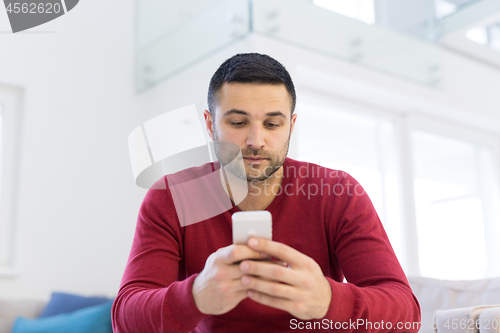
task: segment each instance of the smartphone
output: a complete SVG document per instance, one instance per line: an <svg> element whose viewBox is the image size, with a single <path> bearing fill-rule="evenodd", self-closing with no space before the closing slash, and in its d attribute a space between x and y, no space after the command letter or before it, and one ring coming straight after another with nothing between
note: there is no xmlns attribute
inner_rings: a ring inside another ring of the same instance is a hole
<svg viewBox="0 0 500 333"><path fill-rule="evenodd" d="M262 211L251 211L237 212L232 215L233 244L247 244L248 239L253 236L272 240L272 217L269 211L264 210Z"/></svg>

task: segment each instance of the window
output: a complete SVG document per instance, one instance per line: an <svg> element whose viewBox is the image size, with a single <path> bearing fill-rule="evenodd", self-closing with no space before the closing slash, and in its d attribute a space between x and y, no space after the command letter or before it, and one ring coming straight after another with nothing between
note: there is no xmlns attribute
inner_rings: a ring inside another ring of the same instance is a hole
<svg viewBox="0 0 500 333"><path fill-rule="evenodd" d="M398 162L394 123L390 117L363 114L340 106L327 108L310 103L299 103L297 108L299 116L295 131L298 136L297 142L297 155L299 159L331 168L345 171L352 175L363 187L368 194L391 240L392 245L400 260L404 260L402 256L403 251L400 225L401 215L399 200L400 196Z"/></svg>
<svg viewBox="0 0 500 333"><path fill-rule="evenodd" d="M500 275L500 244L497 240L500 230L500 191L498 155L499 136L485 134L470 128L465 124L455 126L444 124L437 120L367 109L355 105L309 96L297 104L298 119L295 130L298 159L346 171L359 181L370 197L385 228L395 252L407 273L443 279L478 279Z"/></svg>
<svg viewBox="0 0 500 333"><path fill-rule="evenodd" d="M500 252L496 241L487 239L487 234L493 232L498 235L492 228L498 223L496 214L493 210L495 203L488 200L497 197L498 183L496 178L494 150L489 146L414 129L412 134L414 169L414 185L419 251L419 267L422 275L443 279L479 279L499 273L493 259Z"/></svg>
<svg viewBox="0 0 500 333"><path fill-rule="evenodd" d="M20 119L20 101L21 91L15 88L0 86L0 275L10 275L14 273L15 263L16 231L16 223L15 215L17 204L18 175Z"/></svg>
<svg viewBox="0 0 500 333"><path fill-rule="evenodd" d="M481 45L486 45L497 51L500 51L500 22L496 22L486 26L482 26L476 27L469 29L466 33L466 38L469 40Z"/></svg>
<svg viewBox="0 0 500 333"><path fill-rule="evenodd" d="M9 256L9 248L8 244L9 242L8 235L9 233L7 229L8 225L3 219L0 222L0 266L7 264ZM3 162L2 154L2 149L3 145L2 144L3 122L3 118L4 108L2 104L0 104L0 175L2 174L2 160ZM0 176L0 201L1 203L2 197L1 198L2 191L2 184L1 182L2 180Z"/></svg>
<svg viewBox="0 0 500 333"><path fill-rule="evenodd" d="M477 0L435 0L436 16L437 20L450 15L475 2Z"/></svg>
<svg viewBox="0 0 500 333"><path fill-rule="evenodd" d="M348 17L364 22L368 24L375 24L374 0L351 0L347 1L343 0L312 0L315 5Z"/></svg>

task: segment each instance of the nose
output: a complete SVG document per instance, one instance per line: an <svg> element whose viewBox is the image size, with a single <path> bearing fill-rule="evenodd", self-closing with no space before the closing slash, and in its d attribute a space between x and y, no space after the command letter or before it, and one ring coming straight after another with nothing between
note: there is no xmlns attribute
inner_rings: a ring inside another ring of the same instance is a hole
<svg viewBox="0 0 500 333"><path fill-rule="evenodd" d="M254 124L250 129L247 138L246 142L247 146L252 148L256 150L263 148L265 144L265 140L264 136L265 134L261 127L257 124Z"/></svg>

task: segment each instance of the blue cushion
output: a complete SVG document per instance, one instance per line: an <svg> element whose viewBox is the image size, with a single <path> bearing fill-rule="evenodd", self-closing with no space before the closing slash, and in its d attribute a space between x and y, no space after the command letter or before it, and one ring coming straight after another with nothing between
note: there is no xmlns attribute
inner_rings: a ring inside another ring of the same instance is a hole
<svg viewBox="0 0 500 333"><path fill-rule="evenodd" d="M17 318L13 328L12 333L112 333L111 314L112 300L107 303L79 310L69 313L62 314L44 318L33 319Z"/></svg>
<svg viewBox="0 0 500 333"><path fill-rule="evenodd" d="M104 297L87 297L76 295L58 292L54 292L51 297L49 302L40 315L39 318L42 318L59 314L72 312L78 310L88 307L103 304L112 300Z"/></svg>

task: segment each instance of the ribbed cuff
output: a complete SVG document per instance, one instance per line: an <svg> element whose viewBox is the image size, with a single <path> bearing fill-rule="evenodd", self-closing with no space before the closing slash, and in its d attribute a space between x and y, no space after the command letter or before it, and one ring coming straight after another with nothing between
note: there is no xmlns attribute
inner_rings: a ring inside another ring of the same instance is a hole
<svg viewBox="0 0 500 333"><path fill-rule="evenodd" d="M167 321L176 325L172 328L182 332L190 332L198 325L199 321L210 316L200 312L195 303L192 293L192 288L194 281L198 274L194 274L185 280L172 283L168 288L165 301L167 316L171 319Z"/></svg>
<svg viewBox="0 0 500 333"><path fill-rule="evenodd" d="M332 297L329 309L323 319L331 320L334 322L348 322L352 319L354 304L354 296L350 287L347 283L338 282L328 277L326 277L331 287L332 293Z"/></svg>

